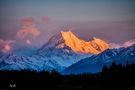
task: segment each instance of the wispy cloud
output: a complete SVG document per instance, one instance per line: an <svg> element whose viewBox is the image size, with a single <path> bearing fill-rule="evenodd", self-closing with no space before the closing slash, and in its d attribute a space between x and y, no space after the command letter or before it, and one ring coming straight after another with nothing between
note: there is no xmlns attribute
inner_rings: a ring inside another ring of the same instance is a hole
<svg viewBox="0 0 135 90"><path fill-rule="evenodd" d="M35 27L23 27L17 32L16 37L22 39L23 39L30 35L34 36L38 36L42 33Z"/></svg>
<svg viewBox="0 0 135 90"><path fill-rule="evenodd" d="M42 23L46 23L50 21L50 18L46 16L42 16L44 17L41 17L41 21Z"/></svg>
<svg viewBox="0 0 135 90"><path fill-rule="evenodd" d="M13 40L6 40L0 39L0 51L4 52L4 53L8 52L12 50L13 44L16 42Z"/></svg>
<svg viewBox="0 0 135 90"><path fill-rule="evenodd" d="M30 45L31 43L32 42L28 39L27 38L26 43Z"/></svg>
<svg viewBox="0 0 135 90"><path fill-rule="evenodd" d="M16 37L18 39L20 39L25 41L29 39L29 40L40 35L41 33L37 27L36 27L34 18L30 17L28 17L21 20L21 25L22 25L20 30L17 32Z"/></svg>
<svg viewBox="0 0 135 90"><path fill-rule="evenodd" d="M109 44L110 48L117 48L124 47L128 47L134 44L135 44L135 39L127 41L122 44L116 43L111 43Z"/></svg>
<svg viewBox="0 0 135 90"><path fill-rule="evenodd" d="M131 46L131 45L135 44L135 40L130 40L126 42L122 45L125 47Z"/></svg>
<svg viewBox="0 0 135 90"><path fill-rule="evenodd" d="M24 18L20 20L21 24L24 26L30 26L35 25L35 21L33 17L26 17L28 18Z"/></svg>

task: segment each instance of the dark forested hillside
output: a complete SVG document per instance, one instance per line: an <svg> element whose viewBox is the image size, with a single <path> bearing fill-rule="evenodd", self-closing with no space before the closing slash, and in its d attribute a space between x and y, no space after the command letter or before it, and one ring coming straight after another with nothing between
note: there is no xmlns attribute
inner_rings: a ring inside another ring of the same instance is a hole
<svg viewBox="0 0 135 90"><path fill-rule="evenodd" d="M60 90L83 89L81 90L88 89L132 89L130 90L135 89L135 64L128 64L125 66L120 65L122 64L116 65L114 62L111 67L104 66L102 72L102 73L93 74L87 73L80 74L76 75L64 75L64 76L60 74L54 70L52 70L52 72L45 71L41 72L32 71L28 70L16 71L0 71L0 89L37 89L35 90L44 88L48 90L52 89L56 90L56 89Z"/></svg>

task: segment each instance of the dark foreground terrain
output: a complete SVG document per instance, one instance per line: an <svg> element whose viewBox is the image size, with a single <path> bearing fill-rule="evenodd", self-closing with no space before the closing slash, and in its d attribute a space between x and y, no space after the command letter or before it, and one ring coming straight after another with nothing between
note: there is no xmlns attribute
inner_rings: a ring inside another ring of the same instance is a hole
<svg viewBox="0 0 135 90"><path fill-rule="evenodd" d="M102 73L94 74L88 74L70 75L60 75L59 73L54 70L53 69L51 73L46 71L40 72L32 71L28 70L16 71L0 71L0 90L19 89L23 89L28 90L26 89L39 90L78 90L83 90L100 89L98 90L104 89L102 90L106 89L110 90L111 89L120 89L135 90L135 64L130 65L128 64L124 67L123 67L120 65L115 65L115 63L113 63L113 64L108 70L106 66L104 67Z"/></svg>

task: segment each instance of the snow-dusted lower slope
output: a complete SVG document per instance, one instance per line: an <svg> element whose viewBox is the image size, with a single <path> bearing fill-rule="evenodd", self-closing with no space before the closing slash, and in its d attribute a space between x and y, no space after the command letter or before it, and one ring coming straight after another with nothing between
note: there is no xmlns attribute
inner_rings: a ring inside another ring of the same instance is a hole
<svg viewBox="0 0 135 90"><path fill-rule="evenodd" d="M47 66L48 66L53 69L53 68L59 71L60 71L73 64L74 63L75 63L84 58L91 56L90 54L85 54L77 53L73 52L70 48L66 47L62 48L58 48L52 47L54 48L50 48L39 50L38 54L37 52L35 56L32 56L40 60L43 60L46 67Z"/></svg>
<svg viewBox="0 0 135 90"><path fill-rule="evenodd" d="M6 55L1 58L0 59L0 70L20 70L25 69L40 70L42 66L41 64L39 67L40 61L36 60L35 58L29 57L19 56L11 54L7 54L9 55Z"/></svg>

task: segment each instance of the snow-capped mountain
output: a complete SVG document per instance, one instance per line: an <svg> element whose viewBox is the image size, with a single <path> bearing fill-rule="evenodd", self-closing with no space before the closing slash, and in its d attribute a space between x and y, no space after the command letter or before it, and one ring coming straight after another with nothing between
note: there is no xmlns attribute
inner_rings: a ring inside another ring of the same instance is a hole
<svg viewBox="0 0 135 90"><path fill-rule="evenodd" d="M94 54L100 53L101 52L108 48L108 44L104 41L100 39L95 38L91 41L86 42L86 41L78 39L71 31L65 32L64 33L63 31L58 34L57 34L50 38L48 42L44 45L32 56L19 55L15 53L11 54L4 55L4 56L0 58L0 69L6 69L10 70L15 69L19 70L24 69L41 70L49 70L55 69L59 71L60 71L84 58L92 56ZM18 53L22 53L21 51ZM23 53L25 53L24 51Z"/></svg>
<svg viewBox="0 0 135 90"><path fill-rule="evenodd" d="M106 49L108 48L108 44L103 41L100 39L98 39L94 38L94 40L87 42L83 40L78 39L71 31L65 32L64 33L63 31L58 34L57 34L50 38L50 40L41 48L39 50L34 57L37 57L45 61L45 66L49 66L48 65L55 69L60 71L69 66L73 64L74 63L78 62L79 60L87 57L92 55L93 54L101 52Z"/></svg>
<svg viewBox="0 0 135 90"><path fill-rule="evenodd" d="M77 52L82 53L97 54L109 48L109 45L104 41L100 39L95 37L90 41L87 42L87 41L82 40L78 38L69 30L70 31L65 32L61 31L60 33L55 35L50 38L50 40L40 49L44 49L43 50L47 48L47 49L50 48L54 48L52 47L59 48L63 48L67 47L71 49L73 51L79 53Z"/></svg>
<svg viewBox="0 0 135 90"><path fill-rule="evenodd" d="M112 65L110 64L114 61L117 63L121 63L124 65L128 60L131 64L135 59L135 45L125 48L113 49L107 49L109 48L108 44L104 41L98 38L93 38L93 40L89 41L85 41L78 38L70 31L66 32L63 32L63 31L51 37L48 42L35 52L34 51L34 55L30 56L20 55L21 54L17 55L16 54L11 52L7 54L0 52L0 70L18 70L27 69L40 71L45 70L51 71L53 69L57 69L55 70L60 71L65 70L61 73L69 74L70 73L75 73L90 72L92 73L99 72L101 71L103 66L106 65Z"/></svg>
<svg viewBox="0 0 135 90"><path fill-rule="evenodd" d="M0 70L18 70L27 69L38 70L40 61L37 60L31 57L18 56L13 54L8 54L6 55L1 58L0 59Z"/></svg>
<svg viewBox="0 0 135 90"><path fill-rule="evenodd" d="M97 55L94 55L91 57L81 60L78 62L72 65L65 69L62 73L65 74L71 74L71 73L75 74L87 72L91 73L95 73L100 72L102 71L102 67L105 65L109 66L112 65L112 62L116 62L116 64L120 64L120 62L123 66L124 65L128 62L131 63L135 63L135 44L126 48L112 49L108 49L101 53Z"/></svg>

